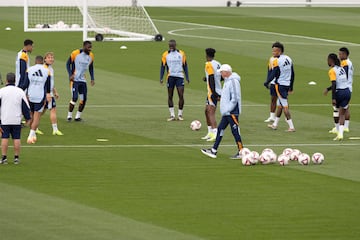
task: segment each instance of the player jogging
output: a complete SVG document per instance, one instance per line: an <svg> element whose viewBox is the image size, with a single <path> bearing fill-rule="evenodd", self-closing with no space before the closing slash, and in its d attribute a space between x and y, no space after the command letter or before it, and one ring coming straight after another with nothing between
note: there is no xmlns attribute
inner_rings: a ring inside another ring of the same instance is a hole
<svg viewBox="0 0 360 240"><path fill-rule="evenodd" d="M272 79L275 79L275 89L278 97L277 104L277 109L275 121L267 126L276 131L282 112L284 112L289 128L288 128L287 132L295 132L294 126L289 109L288 100L288 94L293 92L294 74L293 62L289 56L283 54L284 50L284 46L279 42L275 42L272 46L273 55L275 58L273 62L273 69L272 73L264 84L266 87Z"/></svg>
<svg viewBox="0 0 360 240"><path fill-rule="evenodd" d="M45 68L43 64L43 57L38 55L35 59L35 65L29 68L26 74L24 85L20 88L27 89L27 92L32 118L30 125L30 130L29 135L27 141L28 144L33 144L37 141L36 130L38 127L40 122L40 118L45 106L46 101L51 102L50 87L50 81L51 75L49 69Z"/></svg>
<svg viewBox="0 0 360 240"><path fill-rule="evenodd" d="M231 159L241 159L241 155L240 152L243 146L239 130L239 125L238 118L241 111L241 96L240 77L237 73L233 72L231 66L227 64L222 64L219 71L224 79L224 84L221 93L220 110L222 117L220 122L218 128L216 139L214 144L212 148L208 149L201 149L202 153L212 158L216 158L218 148L222 139L225 130L228 125L230 125L232 133L234 137L238 150L238 151Z"/></svg>
<svg viewBox="0 0 360 240"><path fill-rule="evenodd" d="M205 49L206 54L205 73L206 77L204 79L207 84L207 94L205 110L205 115L207 123L208 128L208 132L206 136L201 138L208 141L215 141L217 133L217 126L215 114L216 112L217 103L220 99L221 89L221 73L217 71L220 69L221 64L214 59L216 50L212 48Z"/></svg>
<svg viewBox="0 0 360 240"><path fill-rule="evenodd" d="M90 51L92 51L92 43L89 41L83 41L83 48L81 49L74 50L71 54L66 64L67 70L69 75L71 92L72 92L72 98L69 104L69 109L67 118L68 122L72 120L72 112L79 97L80 99L78 110L75 117L75 121L82 121L81 115L85 107L87 99L87 86L85 74L86 71L89 70L91 81L91 86L95 86L94 75L94 54Z"/></svg>
<svg viewBox="0 0 360 240"><path fill-rule="evenodd" d="M190 82L188 72L188 68L186 58L184 51L176 49L176 40L170 40L168 44L170 49L166 51L162 54L161 66L160 71L160 83L163 84L163 79L166 69L167 71L167 75L168 101L168 105L170 113L170 118L168 118L168 121L175 121L175 113L173 99L174 87L176 86L179 98L178 107L178 120L183 121L184 93L184 73L188 83Z"/></svg>
<svg viewBox="0 0 360 240"><path fill-rule="evenodd" d="M270 79L268 78L273 77L273 69L274 71L273 63L276 58L273 55L269 60L268 65L267 78L265 82L265 87L269 89L271 98L270 105L270 117L263 121L266 122L274 122L275 120L276 115L275 114L276 110L277 94L275 88L275 79Z"/></svg>
<svg viewBox="0 0 360 240"><path fill-rule="evenodd" d="M333 140L338 141L343 140L344 125L345 119L345 113L351 98L351 93L349 87L349 81L345 70L339 65L341 64L336 54L332 53L329 54L327 59L330 69L328 73L331 82L332 100L332 104L334 108L334 118L335 116L335 112L339 113L338 114L339 122L339 127L337 135Z"/></svg>
<svg viewBox="0 0 360 240"><path fill-rule="evenodd" d="M28 54L29 53L31 53L33 49L33 41L29 39L24 40L24 44L23 48L19 51L17 55L15 64L16 68L16 73L15 71L16 76L16 80L15 85L20 87L20 86L24 85L24 83L26 72L30 65L30 60Z"/></svg>
<svg viewBox="0 0 360 240"><path fill-rule="evenodd" d="M12 137L14 146L14 164L18 164L21 145L21 120L22 114L29 124L30 118L30 111L28 102L24 91L19 88L15 86L15 73L8 73L6 77L6 86L0 89L1 128L2 134L2 139L1 143L2 147L2 157L0 161L1 164L7 164L7 158L8 144L10 136Z"/></svg>
<svg viewBox="0 0 360 240"><path fill-rule="evenodd" d="M46 109L49 109L50 113L50 119L52 126L53 131L52 134L60 136L64 134L58 129L57 123L56 104L56 103L55 99L59 99L59 95L55 87L54 74L54 70L52 66L54 62L54 53L52 52L47 52L44 57L44 64L45 68L49 69L51 75L50 80L50 89L51 101L46 103L46 105L43 114L45 113Z"/></svg>

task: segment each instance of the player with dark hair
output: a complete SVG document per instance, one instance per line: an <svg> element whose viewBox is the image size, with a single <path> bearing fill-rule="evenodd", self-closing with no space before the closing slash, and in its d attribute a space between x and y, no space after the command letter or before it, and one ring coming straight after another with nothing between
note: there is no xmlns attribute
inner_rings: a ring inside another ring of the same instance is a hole
<svg viewBox="0 0 360 240"><path fill-rule="evenodd" d="M207 62L205 64L205 76L204 80L207 84L207 94L205 110L205 115L207 123L208 128L208 132L206 136L201 138L208 141L215 141L217 133L217 125L215 116L217 104L220 99L221 89L221 75L218 71L221 65L219 62L214 59L215 57L216 50L212 48L205 49Z"/></svg>
<svg viewBox="0 0 360 240"><path fill-rule="evenodd" d="M28 54L29 53L31 53L33 49L33 41L29 39L26 39L24 42L23 47L17 54L15 65L16 65L16 73L15 71L16 76L16 80L15 85L18 86L23 86L26 73L26 72L30 65L30 60Z"/></svg>
<svg viewBox="0 0 360 240"><path fill-rule="evenodd" d="M290 132L295 132L294 126L289 109L288 100L288 94L293 92L294 74L293 62L290 57L284 54L284 46L279 42L275 42L272 46L272 51L275 58L273 62L273 70L264 85L266 88L271 80L275 78L275 89L278 97L277 104L277 108L276 116L275 120L273 124L269 124L268 127L276 131L282 112L284 112L289 127L287 131Z"/></svg>
<svg viewBox="0 0 360 240"><path fill-rule="evenodd" d="M275 120L276 105L277 99L277 94L275 88L275 79L268 79L274 75L272 73L274 68L273 66L273 62L275 59L275 57L273 56L269 59L268 63L268 67L267 74L266 83L268 83L264 86L269 89L270 93L271 100L270 103L270 113L269 118L263 121L266 122L274 122Z"/></svg>
<svg viewBox="0 0 360 240"><path fill-rule="evenodd" d="M0 164L7 164L7 154L10 135L12 136L14 147L14 164L18 164L20 162L19 157L21 145L21 116L23 115L29 124L30 118L30 111L28 101L26 97L25 92L19 88L15 86L15 73L8 73L6 77L6 86L0 89L1 128L2 134L2 139L1 143L2 151L2 157L0 160Z"/></svg>
<svg viewBox="0 0 360 240"><path fill-rule="evenodd" d="M78 110L75 117L75 121L82 121L81 114L84 110L87 99L87 86L85 74L86 71L89 70L91 81L91 86L95 86L94 75L94 55L92 52L92 43L89 41L83 41L83 49L77 49L72 52L66 64L67 71L69 75L71 92L72 92L72 99L70 100L68 113L67 120L70 121L72 120L72 112L79 97L80 99Z"/></svg>
<svg viewBox="0 0 360 240"><path fill-rule="evenodd" d="M168 43L169 47L169 50L165 51L162 55L160 71L160 83L163 84L163 79L166 69L167 73L167 77L168 99L168 105L170 113L170 117L168 121L175 121L175 113L173 99L173 95L175 86L176 86L179 98L178 107L178 120L183 121L184 93L184 74L188 83L190 82L189 78L188 69L185 52L176 48L176 41L171 39Z"/></svg>
<svg viewBox="0 0 360 240"><path fill-rule="evenodd" d="M341 64L336 54L332 53L328 55L327 61L330 68L328 74L331 82L331 86L328 89L330 88L332 92L332 104L334 108L338 114L339 122L339 128L337 134L337 136L333 139L338 141L343 140L344 125L345 117L345 113L351 98L351 93L349 87L349 81L344 68L340 66Z"/></svg>

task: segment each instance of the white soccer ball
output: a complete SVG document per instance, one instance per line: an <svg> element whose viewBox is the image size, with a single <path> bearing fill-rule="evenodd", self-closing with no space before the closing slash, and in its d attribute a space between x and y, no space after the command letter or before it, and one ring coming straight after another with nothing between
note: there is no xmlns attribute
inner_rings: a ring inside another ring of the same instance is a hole
<svg viewBox="0 0 360 240"><path fill-rule="evenodd" d="M285 166L283 165L288 165L290 160L290 157L288 155L284 154L280 154L277 159L277 161L278 161L280 165Z"/></svg>
<svg viewBox="0 0 360 240"><path fill-rule="evenodd" d="M292 153L290 155L290 160L295 161L297 161L299 157L299 156L301 153L301 151L297 149L293 149Z"/></svg>
<svg viewBox="0 0 360 240"><path fill-rule="evenodd" d="M196 131L200 129L201 127L201 122L199 120L195 120L191 122L190 126L191 130Z"/></svg>
<svg viewBox="0 0 360 240"><path fill-rule="evenodd" d="M289 156L290 159L291 154L293 151L293 149L291 148L285 148L282 153L283 154Z"/></svg>
<svg viewBox="0 0 360 240"><path fill-rule="evenodd" d="M277 154L275 152L271 152L270 154L271 158L271 160L270 158L271 163L276 163L277 159Z"/></svg>
<svg viewBox="0 0 360 240"><path fill-rule="evenodd" d="M272 153L270 152L263 152L260 156L259 160L261 164L266 165L271 163L272 155Z"/></svg>
<svg viewBox="0 0 360 240"><path fill-rule="evenodd" d="M254 164L253 157L251 153L249 153L242 156L242 164L246 166L249 166Z"/></svg>
<svg viewBox="0 0 360 240"><path fill-rule="evenodd" d="M275 152L270 148L267 148L263 149L262 153L269 152Z"/></svg>
<svg viewBox="0 0 360 240"><path fill-rule="evenodd" d="M78 24L72 24L71 27L73 29L79 29L80 27L80 25Z"/></svg>
<svg viewBox="0 0 360 240"><path fill-rule="evenodd" d="M246 154L247 155L251 153L250 149L249 149L245 147L241 149L239 153L242 155L243 158Z"/></svg>
<svg viewBox="0 0 360 240"><path fill-rule="evenodd" d="M259 162L260 158L260 156L258 152L254 151L251 152L252 155L254 164L257 164Z"/></svg>
<svg viewBox="0 0 360 240"><path fill-rule="evenodd" d="M310 157L309 155L305 153L301 153L298 157L298 160L299 164L304 165L309 165L310 161Z"/></svg>
<svg viewBox="0 0 360 240"><path fill-rule="evenodd" d="M324 160L324 155L321 153L318 152L313 154L311 159L314 164L322 164L322 163Z"/></svg>

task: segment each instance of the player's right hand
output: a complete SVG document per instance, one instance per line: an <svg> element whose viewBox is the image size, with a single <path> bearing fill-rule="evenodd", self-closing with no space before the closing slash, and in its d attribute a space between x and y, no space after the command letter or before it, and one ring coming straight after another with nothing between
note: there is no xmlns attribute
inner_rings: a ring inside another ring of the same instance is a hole
<svg viewBox="0 0 360 240"><path fill-rule="evenodd" d="M263 85L268 89L269 89L269 83L265 82L264 83Z"/></svg>
<svg viewBox="0 0 360 240"><path fill-rule="evenodd" d="M69 79L70 81L74 81L74 74L70 76Z"/></svg>

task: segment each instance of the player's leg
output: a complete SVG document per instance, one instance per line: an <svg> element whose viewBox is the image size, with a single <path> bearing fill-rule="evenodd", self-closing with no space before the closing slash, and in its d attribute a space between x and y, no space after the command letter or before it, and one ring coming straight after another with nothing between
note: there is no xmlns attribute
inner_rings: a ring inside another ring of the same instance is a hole
<svg viewBox="0 0 360 240"><path fill-rule="evenodd" d="M205 108L205 112L204 110L206 120L207 126L208 131L206 135L200 139L206 140L209 139L211 131L212 130L211 123L209 115L208 100L207 98Z"/></svg>
<svg viewBox="0 0 360 240"><path fill-rule="evenodd" d="M275 84L270 84L270 99L271 97L270 106L270 113L269 118L264 121L265 122L271 122L275 121L276 114L277 98L277 94L275 88Z"/></svg>
<svg viewBox="0 0 360 240"><path fill-rule="evenodd" d="M69 105L67 119L69 121L73 120L72 119L72 113L73 111L78 98L79 93L78 92L78 82L71 81L70 83L71 95L71 99Z"/></svg>
<svg viewBox="0 0 360 240"><path fill-rule="evenodd" d="M34 103L33 106L34 112L33 110L32 121L30 126L30 130L29 135L27 141L28 144L33 144L37 141L36 130L37 129L39 125L42 112L44 108L44 104L42 103Z"/></svg>
<svg viewBox="0 0 360 240"><path fill-rule="evenodd" d="M345 116L344 127L344 132L349 132L350 116L350 112L349 107L350 109L350 105L349 105L345 112Z"/></svg>
<svg viewBox="0 0 360 240"><path fill-rule="evenodd" d="M336 92L336 100L337 106L339 109L339 130L336 138L333 139L335 140L343 140L344 126L345 118L345 114L347 109L349 105L351 95L349 89L341 89Z"/></svg>
<svg viewBox="0 0 360 240"><path fill-rule="evenodd" d="M329 133L338 134L339 128L339 109L337 107L333 106L333 113L334 125L334 129L333 127L330 131L329 129Z"/></svg>
<svg viewBox="0 0 360 240"><path fill-rule="evenodd" d="M176 78L176 86L178 94L179 99L178 108L178 120L183 120L183 116L184 98L184 79L182 78Z"/></svg>
<svg viewBox="0 0 360 240"><path fill-rule="evenodd" d="M238 152L230 159L241 159L242 156L241 156L240 152L243 147L242 141L239 129L238 115L233 115L229 116L229 120L228 120L231 127L232 134L233 136L238 149Z"/></svg>
<svg viewBox="0 0 360 240"><path fill-rule="evenodd" d="M167 81L168 99L168 106L170 114L170 117L166 120L169 121L174 121L175 119L175 112L174 108L173 97L175 85L175 79L173 77L169 77Z"/></svg>
<svg viewBox="0 0 360 240"><path fill-rule="evenodd" d="M223 137L224 133L224 131L229 123L227 116L223 116L221 119L220 124L219 122L217 133L215 142L212 148L210 149L201 149L202 153L210 157L215 158L216 158L217 150Z"/></svg>
<svg viewBox="0 0 360 240"><path fill-rule="evenodd" d="M87 99L87 84L84 82L80 82L82 83L79 83L78 91L80 100L78 110L75 117L75 121L82 121L81 115L85 107Z"/></svg>
<svg viewBox="0 0 360 240"><path fill-rule="evenodd" d="M10 126L6 125L3 125L2 128L2 138L1 145L2 153L2 157L0 161L0 164L7 164L7 160L8 142L10 134Z"/></svg>
<svg viewBox="0 0 360 240"><path fill-rule="evenodd" d="M56 102L54 97L52 97L51 105L47 106L51 108L50 111L50 121L52 125L53 133L51 134L55 135L59 135L60 136L64 134L58 129L57 121L57 117Z"/></svg>
<svg viewBox="0 0 360 240"><path fill-rule="evenodd" d="M20 162L19 155L20 157L21 139L21 125L14 125L16 126L12 126L12 130L11 134L13 139L14 149L14 164L19 164Z"/></svg>
<svg viewBox="0 0 360 240"><path fill-rule="evenodd" d="M209 118L210 126L211 127L210 132L209 139L206 140L208 141L215 141L217 134L217 126L215 113L216 113L217 98L216 100L213 96L209 98L209 104L207 105Z"/></svg>

